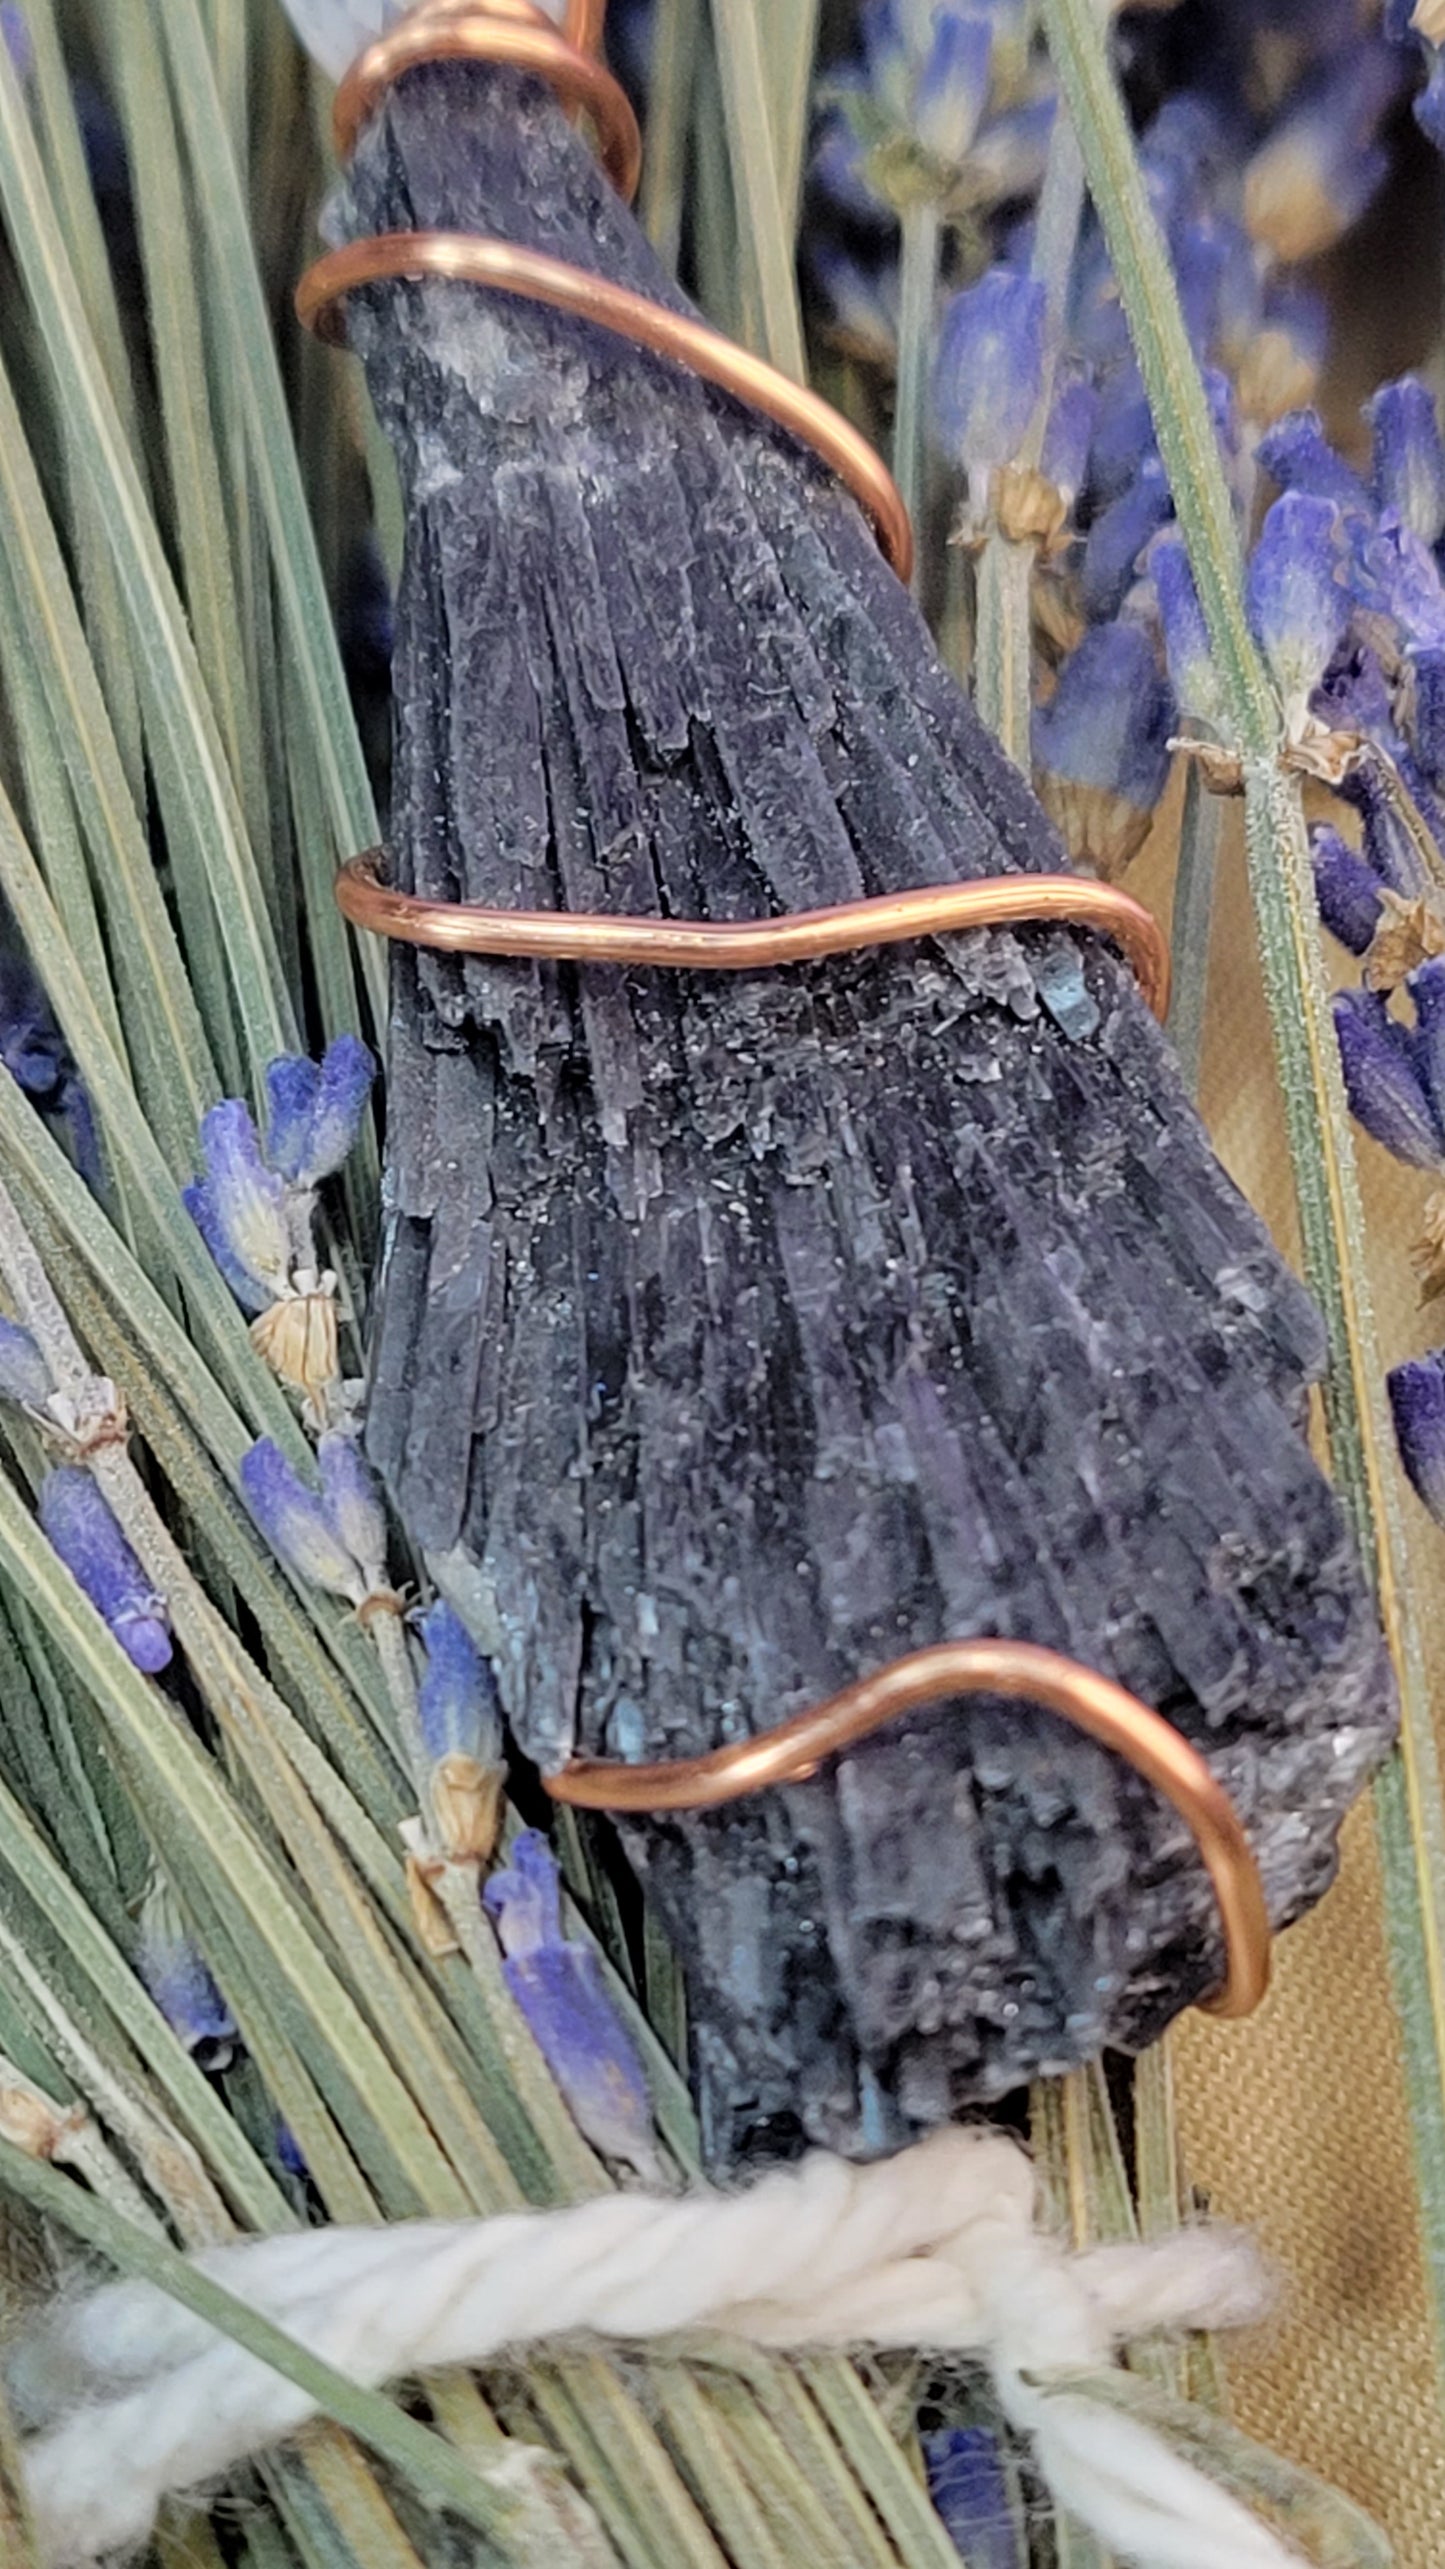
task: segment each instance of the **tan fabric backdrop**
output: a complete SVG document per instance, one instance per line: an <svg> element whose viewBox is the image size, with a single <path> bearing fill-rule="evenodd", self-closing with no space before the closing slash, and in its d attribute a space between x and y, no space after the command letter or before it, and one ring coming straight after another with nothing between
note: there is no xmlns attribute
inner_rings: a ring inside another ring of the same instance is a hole
<svg viewBox="0 0 1445 2569"><path fill-rule="evenodd" d="M1227 2356L1232 2409L1238 2424L1343 2488L1373 2513L1394 2539L1400 2569L1440 2569L1445 2560L1445 2430L1425 2295L1402 2068L1387 1962L1372 1817L1367 1808L1349 1826L1340 1881L1318 1911L1279 1941L1273 1993L1256 2020L1234 2028L1191 2014L1172 2038L1186 2178L1219 2214L1252 2226L1286 2277L1278 2318ZM1231 825L1223 854L1202 1103L1220 1154L1292 1256L1297 1254L1286 1153L1274 1090L1242 851ZM1445 1303L1421 1314L1406 1254L1428 1184L1362 1140L1381 1335L1390 1361L1445 1339ZM1409 1499L1414 1566L1437 1691L1437 1716L1445 1724L1445 1537ZM1169 905L1166 827L1129 880L1163 917Z"/></svg>

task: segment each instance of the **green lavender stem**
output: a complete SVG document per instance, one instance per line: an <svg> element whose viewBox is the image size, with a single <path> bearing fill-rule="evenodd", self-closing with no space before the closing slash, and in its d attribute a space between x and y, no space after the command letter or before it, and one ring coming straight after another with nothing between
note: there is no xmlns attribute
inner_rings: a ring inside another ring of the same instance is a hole
<svg viewBox="0 0 1445 2569"><path fill-rule="evenodd" d="M901 215L902 249L897 393L893 449L893 473L911 518L918 524L924 493L928 399L941 228L939 209L935 201L921 198L906 205Z"/></svg>
<svg viewBox="0 0 1445 2569"><path fill-rule="evenodd" d="M1211 940L1222 821L1222 802L1205 787L1198 763L1190 759L1186 772L1173 906L1171 996L1167 1026L1185 1085L1191 1097L1197 1098L1201 1073Z"/></svg>

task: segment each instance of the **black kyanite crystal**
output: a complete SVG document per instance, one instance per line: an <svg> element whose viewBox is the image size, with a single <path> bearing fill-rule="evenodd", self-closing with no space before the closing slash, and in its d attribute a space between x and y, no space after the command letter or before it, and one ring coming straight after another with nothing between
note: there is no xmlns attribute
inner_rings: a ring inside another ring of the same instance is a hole
<svg viewBox="0 0 1445 2569"><path fill-rule="evenodd" d="M1392 1736L1393 1694L1365 1587L1303 1431L1322 1338L1313 1309L1218 1166L1127 970L1089 934L993 932L744 977L530 965L395 951L390 1074L390 1229L373 1360L369 1445L436 1577L494 1659L514 1736L544 1770L577 1748L616 1758L677 1756L746 1737L914 1645L998 1633L1053 1645L1119 1678L1201 1746L1247 1822L1278 1923L1326 1887L1341 1815ZM409 521L395 663L394 879L435 899L735 919L1063 861L1044 816L955 687L856 508L815 461L731 399L591 327L470 285L394 283L352 296L349 328L399 456ZM873 2147L1115 2044L1140 2045L1220 1974L1215 1901L1186 1831L1150 1786L1043 1710L983 1700L920 1713L803 1784L699 1817L625 1823L621 1837L684 1958L705 2140L715 2162L808 2140ZM546 92L518 75L439 65L407 76L361 143L340 230L459 227L530 244L679 304L681 298Z"/></svg>

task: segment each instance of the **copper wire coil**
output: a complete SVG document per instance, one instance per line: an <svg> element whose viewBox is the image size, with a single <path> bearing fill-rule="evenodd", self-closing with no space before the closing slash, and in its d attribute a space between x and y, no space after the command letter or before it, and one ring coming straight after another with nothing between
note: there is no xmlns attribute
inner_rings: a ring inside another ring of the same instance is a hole
<svg viewBox="0 0 1445 2569"><path fill-rule="evenodd" d="M1191 1830L1216 1895L1225 1949L1225 1976L1220 1990L1205 2003L1210 2012L1237 2019L1256 2009L1268 1987L1271 1932L1258 1868L1233 1804L1201 1756L1170 1723L1111 1680L1052 1650L1007 1639L951 1641L912 1652L763 1734L701 1755L645 1765L577 1758L544 1782L552 1798L569 1805L618 1813L711 1809L765 1788L812 1777L821 1763L923 1704L984 1693L1040 1703L1124 1758L1168 1799Z"/></svg>
<svg viewBox="0 0 1445 2569"><path fill-rule="evenodd" d="M592 52L585 51L525 1L471 0L456 8L431 0L378 38L352 65L337 88L333 106L333 133L339 158L348 160L362 128L390 86L407 71L433 61L459 60L503 66L535 74L549 84L566 107L585 111L592 117L603 167L624 201L631 203L640 177L642 146L635 116L625 92Z"/></svg>
<svg viewBox="0 0 1445 2569"><path fill-rule="evenodd" d="M357 925L389 938L435 950L604 964L740 971L763 969L970 928L1048 922L1096 928L1114 938L1126 954L1148 1006L1162 1019L1169 997L1169 951L1153 914L1120 888L1084 877L1023 874L917 888L808 912L729 923L594 913L510 910L426 900L382 884L373 850L351 860L340 869L335 893L343 913Z"/></svg>
<svg viewBox="0 0 1445 2569"><path fill-rule="evenodd" d="M635 1812L708 1808L814 1772L823 1760L922 1704L979 1692L1037 1701L1120 1755L1163 1793L1189 1826L1216 1893L1225 1950L1225 1981L1207 2007L1229 2018L1250 2014L1268 1988L1271 1932L1258 1869L1235 1808L1203 1759L1173 1726L1112 1681L1063 1655L1023 1641L948 1641L907 1655L761 1736L696 1757L645 1766L577 1758L545 1783L554 1800L591 1809ZM342 868L336 898L355 924L428 949L700 969L755 969L970 927L1044 920L1096 927L1120 943L1156 1016L1167 1007L1170 958L1156 920L1126 892L1082 877L1018 876L921 889L783 918L729 924L550 912L510 912L421 900L382 885L373 851ZM824 402L700 323L545 254L459 233L378 235L322 257L305 274L295 300L301 321L326 333L331 306L355 287L382 279L443 277L542 300L679 362L787 428L830 466L868 513L898 577L911 577L914 538L900 494L873 449ZM606 0L570 0L562 34L527 0L426 0L362 56L338 90L335 132L342 157L391 82L425 61L458 58L518 65L548 80L566 105L592 112L609 175L630 198L639 163L615 100L626 99L590 56L599 42Z"/></svg>
<svg viewBox="0 0 1445 2569"><path fill-rule="evenodd" d="M782 425L821 458L848 487L873 522L880 544L901 581L910 579L913 561L912 529L901 496L877 453L853 426L816 395L691 316L675 313L647 297L542 252L479 236L441 230L372 235L324 255L307 270L296 292L296 310L304 325L326 332L328 312L347 292L379 280L439 278L478 284L558 308L677 363Z"/></svg>

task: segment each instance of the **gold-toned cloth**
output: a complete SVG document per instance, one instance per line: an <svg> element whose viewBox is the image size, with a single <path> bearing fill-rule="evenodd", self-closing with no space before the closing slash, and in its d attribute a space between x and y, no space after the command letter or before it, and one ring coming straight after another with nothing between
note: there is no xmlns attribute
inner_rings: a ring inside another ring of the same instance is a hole
<svg viewBox="0 0 1445 2569"><path fill-rule="evenodd" d="M1440 2569L1445 2560L1445 2431L1427 2301L1401 2053L1393 2004L1372 1813L1366 1806L1347 1825L1340 1880L1318 1910L1277 1941L1274 1990L1249 2025L1220 2029L1195 2016L1173 2034L1176 2102L1185 2175L1218 2215L1248 2224L1283 2271L1282 2310L1268 2328L1222 2349L1235 2421L1247 2432L1317 2472L1366 2507L1393 2539L1399 2569ZM1238 831L1226 825L1202 1101L1217 1149L1290 1255L1297 1255L1287 1155L1278 1111ZM1390 1361L1445 1339L1445 1302L1421 1313L1407 1256L1429 1182L1360 1142L1381 1337ZM1414 1570L1442 1724L1445 1716L1445 1537L1410 1499ZM1165 831L1129 881L1142 898L1168 911Z"/></svg>

